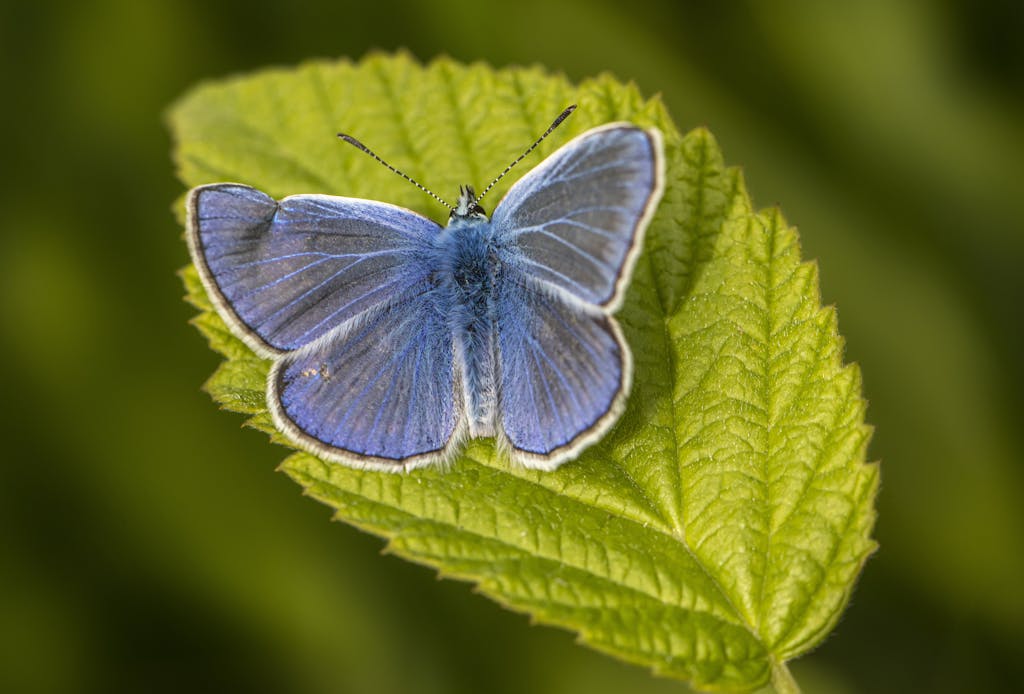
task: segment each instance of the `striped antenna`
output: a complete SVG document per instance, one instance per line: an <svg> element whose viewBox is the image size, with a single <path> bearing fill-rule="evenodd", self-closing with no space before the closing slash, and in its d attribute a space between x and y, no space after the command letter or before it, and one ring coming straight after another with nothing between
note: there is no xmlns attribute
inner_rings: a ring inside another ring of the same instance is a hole
<svg viewBox="0 0 1024 694"><path fill-rule="evenodd" d="M407 180L418 188L432 197L450 210L454 209L451 205L427 188L403 172L397 169L385 161L375 153L354 137L343 133L338 133L338 137L359 149L372 157L391 171Z"/></svg>
<svg viewBox="0 0 1024 694"><path fill-rule="evenodd" d="M479 204L482 199L495 185L502 178L517 164L527 156L556 128L578 107L574 104L568 107L557 117L543 134L528 148L516 159L503 170L483 191L475 200L475 204Z"/></svg>

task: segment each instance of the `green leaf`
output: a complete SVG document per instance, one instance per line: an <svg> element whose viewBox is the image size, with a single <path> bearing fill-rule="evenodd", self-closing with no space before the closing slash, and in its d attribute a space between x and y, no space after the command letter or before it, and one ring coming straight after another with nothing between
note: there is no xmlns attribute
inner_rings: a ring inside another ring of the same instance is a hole
<svg viewBox="0 0 1024 694"><path fill-rule="evenodd" d="M475 440L448 469L426 469L400 475L352 470L296 452L282 468L312 496L336 509L336 518L386 538L389 551L477 585L480 592L536 620L577 631L582 643L707 689L745 691L772 681L779 691L795 688L784 663L818 645L833 627L874 544L870 538L879 470L864 462L868 436L857 366L844 366L834 310L820 306L816 266L801 262L797 235L776 210L754 212L738 170L726 167L711 133L701 129L680 135L658 100L644 100L634 87L604 76L575 85L537 69L501 70L440 60L425 66L399 55L370 57L360 62L315 62L198 87L171 110L179 174L188 187L221 180L249 183L277 197L312 192L371 198L406 206L443 222L446 212L434 201L333 136L338 130L353 133L413 177L449 197L462 182L483 186L541 132L566 104L581 107L525 164L499 184L495 200L532 164L577 133L607 121L624 120L660 128L665 137L668 185L619 317L634 354L636 373L628 408L616 428L576 460L551 473L512 468L488 440ZM275 434L262 397L267 367L223 326L190 267L183 274L189 299L202 312L193 322L226 359L206 387L223 407L248 414L256 427Z"/></svg>

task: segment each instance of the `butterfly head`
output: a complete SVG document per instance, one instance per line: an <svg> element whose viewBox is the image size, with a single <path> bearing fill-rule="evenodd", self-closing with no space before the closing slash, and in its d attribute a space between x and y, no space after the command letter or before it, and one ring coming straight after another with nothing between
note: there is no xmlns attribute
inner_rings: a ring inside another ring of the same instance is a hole
<svg viewBox="0 0 1024 694"><path fill-rule="evenodd" d="M457 220L486 220L487 216L484 209L478 203L478 197L471 186L468 185L464 186L460 186L460 193L456 205L452 210L449 217L449 224Z"/></svg>

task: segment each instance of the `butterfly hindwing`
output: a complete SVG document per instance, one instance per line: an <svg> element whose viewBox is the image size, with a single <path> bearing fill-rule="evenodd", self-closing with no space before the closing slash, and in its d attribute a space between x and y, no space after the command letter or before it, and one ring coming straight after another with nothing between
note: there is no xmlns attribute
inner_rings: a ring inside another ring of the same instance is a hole
<svg viewBox="0 0 1024 694"><path fill-rule="evenodd" d="M309 345L285 356L275 363L268 378L268 398L277 425L318 455L359 467L379 469L398 469L414 467L446 457L462 419L462 399L455 374L451 333L444 315L429 292L407 297L381 310L375 310Z"/></svg>
<svg viewBox="0 0 1024 694"><path fill-rule="evenodd" d="M526 276L547 283L581 301L613 309L627 281L642 240L643 231L659 199L663 183L660 134L653 130L644 130L628 124L612 124L587 131L559 149L517 182L495 209L492 219L497 240L508 252L502 260L513 264Z"/></svg>
<svg viewBox="0 0 1024 694"><path fill-rule="evenodd" d="M573 456L610 426L620 413L630 386L630 355L614 319L599 311L584 311L555 295L511 282L503 284L497 300L497 344L500 373L498 396L502 436L514 459L529 467L548 469Z"/></svg>
<svg viewBox="0 0 1024 694"><path fill-rule="evenodd" d="M427 271L417 259L440 229L436 223L409 210L378 202L322 195L296 195L278 201L251 187L235 184L214 184L193 189L189 197L188 241L205 285L221 313L239 336L264 357L303 347L342 323L385 302L422 280Z"/></svg>

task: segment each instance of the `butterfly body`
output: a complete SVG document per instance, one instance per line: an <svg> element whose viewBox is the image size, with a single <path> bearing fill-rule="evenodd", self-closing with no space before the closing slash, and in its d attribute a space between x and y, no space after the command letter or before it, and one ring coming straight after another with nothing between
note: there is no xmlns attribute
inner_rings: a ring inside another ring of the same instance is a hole
<svg viewBox="0 0 1024 694"><path fill-rule="evenodd" d="M496 320L495 284L502 281L498 248L490 221L477 215L469 216L454 215L448 225L437 237L436 254L430 261L438 269L437 308L447 312L464 391L465 412L470 436L477 437L493 436L495 432L496 387L494 349L494 335Z"/></svg>
<svg viewBox="0 0 1024 694"><path fill-rule="evenodd" d="M612 124L586 132L565 145L516 183L488 219L471 188L465 186L445 228L415 212L384 203L324 195L295 195L278 201L246 185L225 183L200 186L189 193L187 237L192 255L213 303L232 331L263 357L274 360L267 381L268 404L276 425L300 446L324 458L356 467L395 471L451 459L465 437L493 437L513 461L548 470L573 457L604 434L621 413L631 385L632 365L628 347L611 313L619 306L647 225L663 190L663 168L660 134L627 124Z"/></svg>

